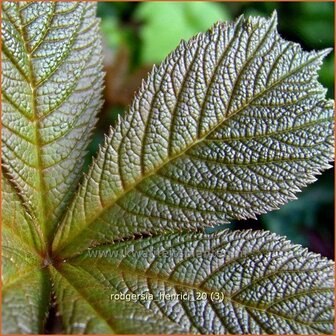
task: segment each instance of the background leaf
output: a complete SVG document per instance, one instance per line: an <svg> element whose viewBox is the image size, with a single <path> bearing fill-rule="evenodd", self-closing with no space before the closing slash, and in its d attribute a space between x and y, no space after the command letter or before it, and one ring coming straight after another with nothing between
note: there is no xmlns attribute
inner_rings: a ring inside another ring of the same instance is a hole
<svg viewBox="0 0 336 336"><path fill-rule="evenodd" d="M214 22L221 21L227 21L229 16L225 9L216 3L208 2L165 2L161 3L157 2L147 2L138 7L134 18L148 23L141 27L140 36L142 43L141 62L150 64L161 62L166 56L170 52L177 47L181 39L189 39L194 35L200 32L206 31Z"/></svg>
<svg viewBox="0 0 336 336"><path fill-rule="evenodd" d="M98 110L101 106L102 70L101 44L98 33L98 21L95 17L96 4L92 3L34 2L30 3L20 2L2 2L2 39L3 43L2 70L2 123L3 163L32 214L36 217L47 239L51 239L56 225L76 185L82 166L82 160Z"/></svg>
<svg viewBox="0 0 336 336"><path fill-rule="evenodd" d="M317 70L328 51L316 52L303 52L299 45L283 40L276 31L276 17L269 20L259 18L239 19L236 23L215 25L209 32L191 39L188 44L182 43L158 68L154 68L147 81L142 86L129 111L110 133L91 168L55 238L53 250L63 257L71 256L88 247L141 233L186 230L226 223L233 219L255 218L255 214L265 213L294 198L294 193L307 184L315 180L314 175L326 168L333 155L333 101L325 99L325 91L317 80Z"/></svg>
<svg viewBox="0 0 336 336"><path fill-rule="evenodd" d="M265 231L231 232L226 230L219 234L171 234L124 242L89 250L80 256L55 266L58 270L53 273L56 279L56 295L63 299L58 301L67 330L78 333L91 332L99 328L103 320L111 325L114 332L121 333L152 332L156 333L169 332L224 334L280 334L333 333L333 263L296 245L291 244L283 238ZM135 294L136 300L110 299L111 294ZM83 313L82 308L91 305L91 314ZM183 298L173 297L177 294L189 295ZM76 304L68 305L68 299ZM162 329L162 325L166 325L166 329Z"/></svg>

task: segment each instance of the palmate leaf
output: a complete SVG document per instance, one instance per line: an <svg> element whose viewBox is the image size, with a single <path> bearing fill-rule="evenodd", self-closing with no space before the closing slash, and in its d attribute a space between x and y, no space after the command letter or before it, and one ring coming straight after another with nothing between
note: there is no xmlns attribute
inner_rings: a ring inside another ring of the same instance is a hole
<svg viewBox="0 0 336 336"><path fill-rule="evenodd" d="M2 9L2 124L2 145L3 163L30 211L36 218L46 237L50 241L57 223L76 185L82 165L82 158L96 119L96 115L101 105L102 72L101 42L98 33L98 21L95 16L95 3L47 2L2 2Z"/></svg>
<svg viewBox="0 0 336 336"><path fill-rule="evenodd" d="M333 263L296 245L291 244L283 238L265 231L225 232L214 235L195 233L171 234L120 243L88 250L82 255L55 266L52 272L54 278L59 307L67 333L166 333L257 334L261 333L274 334L313 334L330 333L333 329ZM130 301L114 299L110 296L121 293L131 295L137 298ZM179 298L176 294L188 296Z"/></svg>
<svg viewBox="0 0 336 336"><path fill-rule="evenodd" d="M233 24L217 24L208 32L180 45L159 67L154 69L141 89L129 111L107 138L91 168L66 212L66 207L76 185L85 148L101 102L101 49L94 3L69 2L5 2L3 6L3 96L3 162L2 187L3 333L43 333L48 309L54 294L65 331L72 333L329 333L333 333L333 263L267 232L225 232L215 235L185 232L268 211L294 197L294 192L314 179L314 175L327 167L332 155L332 101L325 100L325 91L317 81L317 71L327 51L307 53L295 44L282 40L275 30L276 19L241 18ZM154 298L139 297L133 302L116 298L120 294L152 294ZM189 294L187 298L162 298L159 294Z"/></svg>
<svg viewBox="0 0 336 336"><path fill-rule="evenodd" d="M304 52L298 44L283 40L276 31L276 14L270 19L242 17L232 24L217 24L207 33L198 35L187 43L183 42L151 74L140 90L124 119L119 121L106 140L82 185L57 233L53 246L54 252L62 257L72 256L92 245L101 244L147 232L158 234L162 232L194 229L228 222L232 219L250 218L273 209L291 199L300 188L315 180L314 175L326 168L333 155L333 101L325 99L325 89L317 82L317 72L328 50L320 52Z"/></svg>

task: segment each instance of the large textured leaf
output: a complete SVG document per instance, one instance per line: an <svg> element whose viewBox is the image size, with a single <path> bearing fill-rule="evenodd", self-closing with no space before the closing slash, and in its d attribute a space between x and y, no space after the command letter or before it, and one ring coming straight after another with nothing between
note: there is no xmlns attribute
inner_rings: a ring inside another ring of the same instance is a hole
<svg viewBox="0 0 336 336"><path fill-rule="evenodd" d="M82 158L101 103L102 71L101 43L97 33L99 23L95 17L95 3L44 2L3 2L2 9L2 124L3 162L26 204L37 219L48 239L52 236L53 231L68 200L75 187L82 164Z"/></svg>
<svg viewBox="0 0 336 336"><path fill-rule="evenodd" d="M167 231L192 229L249 217L272 210L292 198L300 188L315 180L314 175L326 168L333 154L333 101L325 100L325 91L317 81L317 72L327 51L317 52L305 52L296 44L283 40L276 31L276 15L270 19L256 18L241 19L231 24L217 24L208 32L180 45L159 67L154 69L136 97L124 120L120 120L107 138L57 233L53 248L60 256L69 257L90 246L108 242L143 232L157 233Z"/></svg>
<svg viewBox="0 0 336 336"><path fill-rule="evenodd" d="M83 255L58 265L53 272L55 279L55 289L66 330L75 333L131 333L166 332L170 333L253 334L265 333L278 334L333 333L333 263L297 245L293 245L284 239L268 232L258 231L233 232L225 231L218 235L195 234L171 234L115 244L86 251ZM112 296L120 293L134 296L128 303L125 298ZM175 294L186 295L179 297Z"/></svg>
<svg viewBox="0 0 336 336"><path fill-rule="evenodd" d="M5 334L12 333L32 333L37 334L43 332L43 326L47 312L50 293L50 281L45 270L42 269L42 257L35 251L41 251L43 248L43 244L38 233L39 231L33 218L29 216L17 194L10 182L2 175L2 268L2 332Z"/></svg>

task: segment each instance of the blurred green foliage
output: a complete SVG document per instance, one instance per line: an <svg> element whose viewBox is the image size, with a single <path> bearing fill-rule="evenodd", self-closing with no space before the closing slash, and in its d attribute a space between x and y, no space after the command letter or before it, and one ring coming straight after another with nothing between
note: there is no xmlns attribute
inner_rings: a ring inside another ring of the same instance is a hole
<svg viewBox="0 0 336 336"><path fill-rule="evenodd" d="M135 19L139 20L142 24L140 35L142 43L141 58L142 62L147 63L158 63L172 51L176 48L181 39L187 40L199 32L205 31L215 23L213 22L229 20L229 15L224 6L217 3L209 2L147 2L139 5L135 14Z"/></svg>
<svg viewBox="0 0 336 336"><path fill-rule="evenodd" d="M205 2L99 2L98 7L98 14L102 19L102 30L106 46L112 54L117 54L121 48L127 49L128 76L140 69L147 69L146 66L159 62L171 51L175 48L181 39L188 39L199 32L207 30L216 21L233 19L242 14L268 16L275 10L278 10L279 23L278 30L284 38L300 43L305 50L329 48L334 46L334 2L226 2L219 3ZM333 182L333 170L329 170L320 177L317 182L305 189L302 193L298 194L298 200L292 201L280 209L265 215L259 216L258 221L250 220L233 223L228 226L236 228L268 229L281 235L285 235L294 242L302 244L317 252L329 257L333 258L334 214L333 199L334 195ZM93 141L89 149L88 164L103 139L103 134L108 131L109 124L114 123L117 115L122 113L128 105L112 104L105 104ZM328 88L328 97L332 98L334 94L334 53L332 52L326 59L320 73L320 80L324 86ZM138 77L131 77L130 82L141 82ZM115 64L116 70L121 65ZM121 75L117 73L118 81ZM120 94L124 93L122 87Z"/></svg>

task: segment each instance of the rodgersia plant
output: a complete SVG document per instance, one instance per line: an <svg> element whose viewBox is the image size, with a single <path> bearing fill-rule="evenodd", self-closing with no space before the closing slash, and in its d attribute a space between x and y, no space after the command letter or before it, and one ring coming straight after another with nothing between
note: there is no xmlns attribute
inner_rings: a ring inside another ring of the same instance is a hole
<svg viewBox="0 0 336 336"><path fill-rule="evenodd" d="M272 210L292 199L301 188L314 181L317 174L328 168L333 156L333 101L325 98L326 90L318 83L317 72L329 50L306 52L297 44L282 39L276 31L276 14L269 19L240 17L234 23L217 23L208 31L180 44L159 66L154 68L142 85L125 115L108 134L87 174L80 179L84 153L102 103L103 76L101 44L94 2L4 2L2 11L2 191L3 333L43 333L49 309L53 303L63 323L64 333L232 333L291 333L310 334L333 333L333 262L326 259L267 231L224 231L214 234L203 233L204 228L258 215Z"/></svg>

